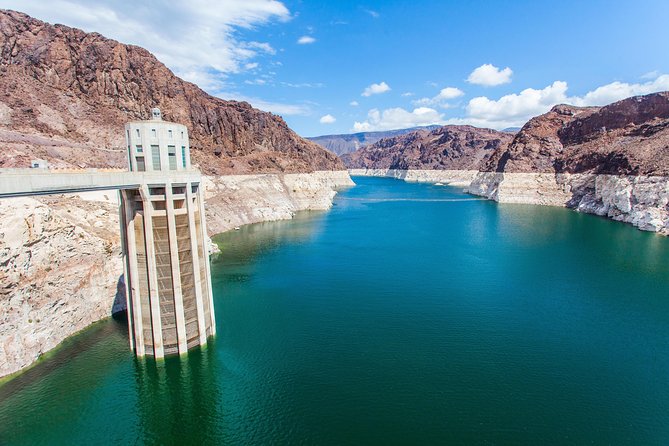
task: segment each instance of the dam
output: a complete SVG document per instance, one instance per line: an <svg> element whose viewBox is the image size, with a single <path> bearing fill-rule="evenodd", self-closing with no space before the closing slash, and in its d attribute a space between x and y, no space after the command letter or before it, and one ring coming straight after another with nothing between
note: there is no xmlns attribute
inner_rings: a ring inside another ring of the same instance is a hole
<svg viewBox="0 0 669 446"><path fill-rule="evenodd" d="M200 172L191 165L188 132L184 125L163 121L159 108L154 108L150 120L127 123L125 130L129 170L99 169L73 170L21 169L0 169L0 198L83 192L97 190L117 190L119 194L119 215L122 246L130 348L139 356L163 357L172 354L184 354L192 347L204 345L216 332L204 210L204 199Z"/></svg>

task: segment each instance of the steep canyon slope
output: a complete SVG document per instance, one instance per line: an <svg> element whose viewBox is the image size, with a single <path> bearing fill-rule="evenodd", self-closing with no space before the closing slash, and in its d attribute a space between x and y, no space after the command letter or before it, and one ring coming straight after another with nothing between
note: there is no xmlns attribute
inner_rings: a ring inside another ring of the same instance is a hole
<svg viewBox="0 0 669 446"><path fill-rule="evenodd" d="M0 155L0 167L27 167L31 158L45 158L55 166L102 167L126 167L126 157L122 129L126 121L148 118L150 107L160 107L166 120L185 124L189 130L194 161L205 174L276 172L309 172L317 170L341 170L343 166L335 155L295 134L279 116L257 110L245 102L227 101L209 95L196 86L177 77L148 51L137 46L125 45L95 33L88 33L62 25L51 25L15 11L0 10L0 141L4 149Z"/></svg>

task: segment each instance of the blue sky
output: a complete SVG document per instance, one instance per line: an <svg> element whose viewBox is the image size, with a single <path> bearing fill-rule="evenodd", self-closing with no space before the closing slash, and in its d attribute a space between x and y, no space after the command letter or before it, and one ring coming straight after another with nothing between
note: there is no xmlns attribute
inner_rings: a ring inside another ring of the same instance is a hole
<svg viewBox="0 0 669 446"><path fill-rule="evenodd" d="M193 0L186 2L159 0L144 2L121 0L0 0L0 7L23 11L40 19L75 26L147 48L174 71L214 95L227 99L247 100L255 106L281 115L302 136L406 127L416 125L462 123L499 128L515 126L563 101L581 105L601 105L632 95L669 89L669 2L665 0L609 1L361 1Z"/></svg>

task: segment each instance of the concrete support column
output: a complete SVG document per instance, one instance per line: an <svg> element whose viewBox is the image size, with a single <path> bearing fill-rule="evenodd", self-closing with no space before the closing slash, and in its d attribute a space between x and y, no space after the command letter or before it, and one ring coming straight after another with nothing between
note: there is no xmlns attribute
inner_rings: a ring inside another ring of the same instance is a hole
<svg viewBox="0 0 669 446"><path fill-rule="evenodd" d="M199 341L201 345L205 345L207 342L205 315L203 304L204 298L201 283L200 264L198 252L198 241L195 220L195 213L198 206L192 201L195 197L192 191L193 184L189 182L186 187L186 196L187 212L189 224L189 228L191 252L193 271L193 277L195 288L195 293L198 321Z"/></svg>
<svg viewBox="0 0 669 446"><path fill-rule="evenodd" d="M204 192L202 182L198 186L197 199L199 206L203 247L203 254L205 262L206 273L207 277L206 278L209 282L209 286L207 287L210 312L210 319L212 336L216 334L216 326L213 299L213 294L211 280L210 263L208 259L209 256L206 242L208 238L206 227L206 220L204 204Z"/></svg>
<svg viewBox="0 0 669 446"><path fill-rule="evenodd" d="M165 186L166 209L171 267L172 281L178 345L179 354L183 354L187 353L187 339L183 299L181 281L179 259L178 245L172 188L172 184L168 182Z"/></svg>
<svg viewBox="0 0 669 446"><path fill-rule="evenodd" d="M133 320L132 304L131 300L129 282L129 272L128 263L129 259L128 250L128 243L126 234L127 222L126 224L125 201L123 196L123 192L120 189L117 193L119 205L119 209L118 209L122 250L123 266L123 276L126 299L126 310L128 321L129 344L131 352L135 350L135 334L134 336L135 326Z"/></svg>
<svg viewBox="0 0 669 446"><path fill-rule="evenodd" d="M132 325L134 330L135 350L137 356L145 356L145 346L140 287L140 279L138 270L134 215L132 202L127 191L122 191L122 199L125 224L121 232L125 234L126 246L125 255L127 259L126 267L128 274L126 277L126 290L129 290L128 299L129 297L128 309L129 325Z"/></svg>
<svg viewBox="0 0 669 446"><path fill-rule="evenodd" d="M158 290L158 280L156 263L152 216L153 212L153 206L150 200L149 187L145 184L140 189L143 204L144 222L144 228L146 247L147 270L149 279L149 300L151 311L152 328L154 349L154 357L157 359L164 358L164 351L161 316L160 302Z"/></svg>

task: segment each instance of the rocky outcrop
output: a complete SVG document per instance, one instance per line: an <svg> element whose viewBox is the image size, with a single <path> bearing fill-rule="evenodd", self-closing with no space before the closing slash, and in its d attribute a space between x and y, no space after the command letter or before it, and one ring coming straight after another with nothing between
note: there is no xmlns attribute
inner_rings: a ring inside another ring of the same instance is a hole
<svg viewBox="0 0 669 446"><path fill-rule="evenodd" d="M513 138L512 134L489 129L482 129L470 126L444 126L431 131L421 130L407 134L383 139L376 143L341 157L348 169L381 169L404 170L477 170L496 150L505 149Z"/></svg>
<svg viewBox="0 0 669 446"><path fill-rule="evenodd" d="M640 175L669 176L669 91L623 99L605 107L591 107L583 108L564 105L558 105L546 114L533 118L525 125L506 149L498 150L481 170L489 172L538 173L588 173L618 175Z"/></svg>
<svg viewBox="0 0 669 446"><path fill-rule="evenodd" d="M667 196L669 172L669 91L647 95L629 98L601 108L595 107L582 108L563 105L557 106L547 113L532 119L525 125L506 149L495 152L468 188L469 192L502 202L526 203L564 206L630 223L642 229L669 234L669 210Z"/></svg>
<svg viewBox="0 0 669 446"><path fill-rule="evenodd" d="M0 377L15 372L31 364L41 355L57 345L68 336L111 314L117 291L117 284L123 272L118 225L118 209L112 200L91 202L71 195L65 200L54 198L21 198L0 200L0 323ZM111 191L108 196L115 198L117 192Z"/></svg>
<svg viewBox="0 0 669 446"><path fill-rule="evenodd" d="M151 107L160 107L166 120L186 124L190 133L193 162L206 174L274 172L310 172L318 170L340 170L344 167L336 156L293 132L279 116L257 110L245 102L227 101L210 96L193 84L181 80L145 49L120 43L95 33L88 33L61 25L51 25L14 11L0 10L0 140L4 148L0 155L0 167L27 167L32 158L42 158L59 167L127 167L123 127L129 120L148 119Z"/></svg>
<svg viewBox="0 0 669 446"><path fill-rule="evenodd" d="M478 174L466 191L503 203L515 203L564 206L580 211L610 218L614 220L629 223L643 230L669 235L669 176L584 174L520 173L504 173L486 172Z"/></svg>
<svg viewBox="0 0 669 446"><path fill-rule="evenodd" d="M308 174L268 174L209 177L204 181L206 204L206 210L208 230L210 234L216 234L245 224L290 219L299 211L308 210L325 210L330 208L337 189L355 185L346 171L321 171Z"/></svg>
<svg viewBox="0 0 669 446"><path fill-rule="evenodd" d="M0 377L17 371L29 365L66 338L94 322L110 316L113 310L123 310L125 304L124 287L121 280L123 272L119 234L118 207L115 191L104 191L77 196L2 199L0 203ZM337 188L354 185L346 172L321 171L307 174L268 174L206 177L204 181L208 230L211 235L249 223L292 218L297 211L329 209Z"/></svg>

